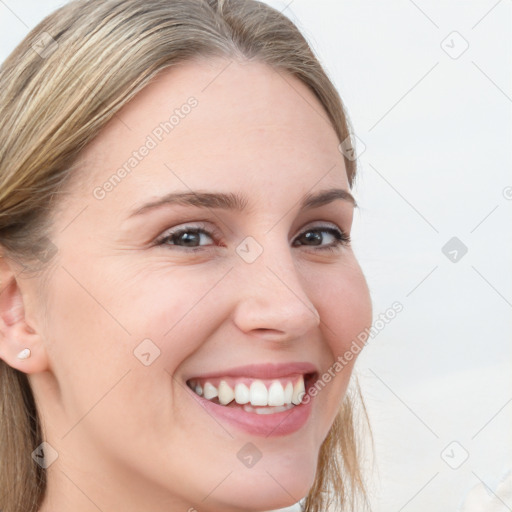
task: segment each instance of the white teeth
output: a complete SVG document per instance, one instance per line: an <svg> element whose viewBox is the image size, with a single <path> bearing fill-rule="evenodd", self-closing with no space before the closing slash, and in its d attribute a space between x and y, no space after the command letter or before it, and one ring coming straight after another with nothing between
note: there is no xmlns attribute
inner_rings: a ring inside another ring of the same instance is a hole
<svg viewBox="0 0 512 512"><path fill-rule="evenodd" d="M204 385L204 391L203 389L204 394L204 398L210 400L218 396L218 392L216 387L211 384L210 382L206 382Z"/></svg>
<svg viewBox="0 0 512 512"><path fill-rule="evenodd" d="M246 404L250 402L250 392L248 387L243 383L237 383L235 386L235 401L239 404Z"/></svg>
<svg viewBox="0 0 512 512"><path fill-rule="evenodd" d="M286 405L273 407L261 408L253 408L252 406L248 405L244 405L243 409L245 410L243 411L259 414L271 414L288 410L296 406L292 405L294 404L290 404Z"/></svg>
<svg viewBox="0 0 512 512"><path fill-rule="evenodd" d="M300 404L305 393L305 389L303 377L301 375L301 377L296 383L294 386L293 390L292 403L296 405Z"/></svg>
<svg viewBox="0 0 512 512"><path fill-rule="evenodd" d="M268 393L267 389L265 385L262 381L256 380L251 383L250 390L250 399L251 405L256 406L266 406L268 402Z"/></svg>
<svg viewBox="0 0 512 512"><path fill-rule="evenodd" d="M191 381L190 386L198 396L204 396L206 400L211 400L217 397L220 405L227 405L234 400L238 404L243 405L255 412L259 414L264 414L273 412L280 412L281 407L290 408L301 403L305 393L304 377L301 375L295 384L288 380L285 387L280 380L274 380L268 389L263 381L257 379L252 381L249 388L245 383L241 382L236 383L234 390L224 379L220 381L218 388L210 382L206 381L203 386L197 382ZM268 412L261 412L261 410L252 408L251 406L268 406Z"/></svg>
<svg viewBox="0 0 512 512"><path fill-rule="evenodd" d="M218 395L219 401L222 405L226 405L230 403L235 397L234 393L232 389L225 381L221 381L219 385L218 391Z"/></svg>
<svg viewBox="0 0 512 512"><path fill-rule="evenodd" d="M293 384L290 382L288 382L284 390L284 403L286 404L290 404L292 403L293 391Z"/></svg>
<svg viewBox="0 0 512 512"><path fill-rule="evenodd" d="M281 406L285 404L283 385L278 381L274 381L271 385L268 392L268 406Z"/></svg>

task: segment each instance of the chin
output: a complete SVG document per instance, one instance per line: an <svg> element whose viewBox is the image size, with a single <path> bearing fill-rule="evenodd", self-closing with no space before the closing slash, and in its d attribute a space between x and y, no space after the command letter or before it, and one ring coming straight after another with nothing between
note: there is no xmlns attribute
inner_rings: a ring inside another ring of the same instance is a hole
<svg viewBox="0 0 512 512"><path fill-rule="evenodd" d="M211 510L221 510L225 512L238 512L243 511L258 512L269 511L292 506L307 495L314 482L316 471L318 453L302 454L295 456L281 453L281 455L267 456L263 454L260 460L251 468L235 469L211 496L216 498L218 509L214 506Z"/></svg>
<svg viewBox="0 0 512 512"><path fill-rule="evenodd" d="M198 512L262 512L273 511L291 506L307 495L308 489L302 494L298 494L294 492L285 491L286 487L281 488L274 482L275 488L268 489L256 489L252 486L245 494L243 489L229 489L226 485L226 491L232 490L234 492L224 500L217 500L216 503L212 502L209 509L199 505Z"/></svg>

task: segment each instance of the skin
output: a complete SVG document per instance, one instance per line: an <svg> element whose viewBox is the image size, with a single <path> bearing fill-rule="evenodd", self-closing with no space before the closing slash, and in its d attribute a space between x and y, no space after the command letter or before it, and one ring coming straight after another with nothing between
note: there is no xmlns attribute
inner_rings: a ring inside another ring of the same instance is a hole
<svg viewBox="0 0 512 512"><path fill-rule="evenodd" d="M356 357L314 398L311 418L298 432L277 438L253 436L212 418L187 391L184 380L198 374L253 363L309 361L324 373L371 321L371 305L367 285L350 245L343 245L330 252L300 236L304 231L328 225L350 233L354 205L341 199L312 210L299 210L298 203L305 194L331 188L350 190L336 135L319 101L302 82L256 62L217 60L188 62L162 74L124 107L80 156L78 173L55 212L51 240L58 250L44 276L28 277L15 273L14 264L2 260L2 278L7 285L1 297L2 335L0 356L10 365L28 374L44 424L45 438L60 456L48 469L48 493L40 512L116 510L130 511L258 511L287 506L306 495L315 477L317 455L343 400ZM248 200L248 211L241 212L174 205L128 219L131 210L166 193L191 190L241 193ZM107 180L145 140L152 130L192 95L199 103L102 201L93 197L93 190ZM179 226L199 224L215 234L200 236L201 252L186 252L186 246L153 244L158 237ZM162 351L149 367L134 357L133 350L148 337ZM250 265L234 250L249 235L261 245L263 253ZM263 458L250 469L241 464L236 453L249 441L257 446ZM320 229L321 247L332 245L333 237ZM33 356L22 362L16 354L28 346Z"/></svg>

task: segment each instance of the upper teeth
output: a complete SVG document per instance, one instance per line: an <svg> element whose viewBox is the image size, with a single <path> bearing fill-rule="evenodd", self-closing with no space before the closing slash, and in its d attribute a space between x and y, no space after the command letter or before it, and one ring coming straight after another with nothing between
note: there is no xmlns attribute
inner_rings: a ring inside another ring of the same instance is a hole
<svg viewBox="0 0 512 512"><path fill-rule="evenodd" d="M249 403L254 406L282 406L286 404L300 404L305 393L304 376L300 375L294 384L289 379L283 387L283 381L275 380L266 382L258 379L251 380L250 385L240 382L229 384L227 380L221 379L217 387L208 380L202 385L196 381L192 381L188 384L197 394L209 400L218 397L220 404L226 405L233 401L241 405Z"/></svg>

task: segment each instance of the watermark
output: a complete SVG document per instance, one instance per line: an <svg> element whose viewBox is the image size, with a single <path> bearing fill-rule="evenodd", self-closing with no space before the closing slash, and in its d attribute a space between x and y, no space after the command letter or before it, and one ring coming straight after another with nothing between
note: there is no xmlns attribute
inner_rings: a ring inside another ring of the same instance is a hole
<svg viewBox="0 0 512 512"><path fill-rule="evenodd" d="M248 236L237 246L235 250L238 255L247 263L252 263L263 253L263 248L252 236Z"/></svg>
<svg viewBox="0 0 512 512"><path fill-rule="evenodd" d="M312 387L310 387L307 393L303 393L301 402L306 404L314 397L340 372L357 356L362 349L369 341L377 336L404 308L400 302L396 301L383 313L380 313L377 319L375 319L370 328L366 328L358 334L356 338L352 341L351 346L342 354L338 356L336 360L316 381Z"/></svg>
<svg viewBox="0 0 512 512"><path fill-rule="evenodd" d="M180 124L183 119L185 119L198 104L198 100L193 96L188 98L186 102L176 109L168 119L161 122L148 134L143 144L137 150L133 151L131 156L100 186L95 187L93 191L94 198L98 200L102 200L119 185L123 179L127 177L152 150L156 148L173 129Z"/></svg>
<svg viewBox="0 0 512 512"><path fill-rule="evenodd" d="M506 200L512 200L512 186L508 186L504 188L502 192L503 196Z"/></svg>
<svg viewBox="0 0 512 512"><path fill-rule="evenodd" d="M34 257L38 259L42 264L47 263L58 253L58 249L52 241L46 237L43 237L36 246L32 247Z"/></svg>
<svg viewBox="0 0 512 512"><path fill-rule="evenodd" d="M151 339L147 338L137 345L133 351L134 356L145 366L149 366L160 356L161 352L158 346L157 346Z"/></svg>
<svg viewBox="0 0 512 512"><path fill-rule="evenodd" d="M46 441L40 444L31 454L32 458L41 468L46 469L57 460L58 456L58 452Z"/></svg>
<svg viewBox="0 0 512 512"><path fill-rule="evenodd" d="M465 256L468 251L468 247L458 238L454 236L441 248L441 252L453 263L457 263Z"/></svg>
<svg viewBox="0 0 512 512"><path fill-rule="evenodd" d="M440 455L443 461L451 468L455 470L457 469L465 463L469 457L469 452L457 441L453 441L443 449Z"/></svg>
<svg viewBox="0 0 512 512"><path fill-rule="evenodd" d="M469 44L467 40L457 31L452 31L446 38L441 41L440 45L443 50L451 59L456 60L469 48Z"/></svg>
<svg viewBox="0 0 512 512"><path fill-rule="evenodd" d="M262 452L252 443L248 441L237 453L237 458L249 469L253 467L262 457Z"/></svg>
<svg viewBox="0 0 512 512"><path fill-rule="evenodd" d="M47 32L41 32L33 41L31 45L32 49L42 58L44 59L50 56L59 46L56 40Z"/></svg>
<svg viewBox="0 0 512 512"><path fill-rule="evenodd" d="M348 160L353 161L360 157L366 150L366 146L362 140L354 134L350 134L339 144L338 149Z"/></svg>

